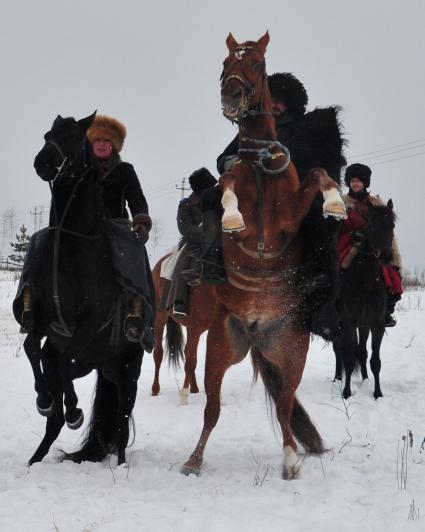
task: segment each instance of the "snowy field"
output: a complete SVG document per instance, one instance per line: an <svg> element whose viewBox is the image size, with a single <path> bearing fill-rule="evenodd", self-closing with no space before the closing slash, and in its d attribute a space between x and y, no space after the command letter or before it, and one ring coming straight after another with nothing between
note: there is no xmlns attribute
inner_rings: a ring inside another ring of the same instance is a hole
<svg viewBox="0 0 425 532"><path fill-rule="evenodd" d="M425 366L425 292L408 292L397 310L398 326L384 337L382 349L382 387L384 398L377 402L372 398L373 382L361 383L359 376L353 378L353 396L347 403L341 400L339 386L333 383L334 361L332 349L317 341L312 344L298 397L314 420L330 451L321 458L304 456L299 479L288 482L281 480L282 455L280 442L267 416L262 383L251 388L252 373L249 358L228 372L224 381L222 415L207 447L202 475L185 477L178 470L194 448L201 430L205 395L189 396L190 404L184 408L178 405L178 387L182 382L182 372L175 373L164 364L162 375L162 394L155 398L150 396L153 368L152 355L145 355L135 413L137 431L135 444L127 452L129 469L115 467L115 457L101 464L58 463L59 449L74 450L83 429L76 433L65 428L44 462L29 468L26 464L44 434L44 419L37 415L30 366L21 347L22 341L10 310L16 287L13 274L2 273L0 279L0 395L2 436L0 442L0 530L9 532L170 531L264 531L367 532L425 530L425 419L424 396ZM90 376L75 383L88 420L94 379ZM204 341L200 348L199 382L202 382Z"/></svg>

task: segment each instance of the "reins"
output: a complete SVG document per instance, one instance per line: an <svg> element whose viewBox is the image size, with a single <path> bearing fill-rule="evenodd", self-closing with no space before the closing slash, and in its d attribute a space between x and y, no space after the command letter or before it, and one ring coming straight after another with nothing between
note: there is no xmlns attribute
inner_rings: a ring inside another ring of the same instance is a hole
<svg viewBox="0 0 425 532"><path fill-rule="evenodd" d="M53 188L54 184L63 171L68 160L68 166L72 163L64 154L59 145L54 140L49 140L45 142L52 145L57 149L63 160L53 180L48 182L51 193L53 209L56 221L56 225L48 228L56 232L54 233L53 254L52 285L52 296L59 323L63 336L71 337L73 333L66 323L62 312L59 292L58 275L60 238L62 232L90 240L100 238L101 234L92 236L68 230L63 228L63 224L72 202L75 197L77 189L80 184L91 169L91 167L87 167L76 181L70 194L62 215L59 220L55 201ZM86 149L85 145L86 141L85 138L80 153L86 156Z"/></svg>

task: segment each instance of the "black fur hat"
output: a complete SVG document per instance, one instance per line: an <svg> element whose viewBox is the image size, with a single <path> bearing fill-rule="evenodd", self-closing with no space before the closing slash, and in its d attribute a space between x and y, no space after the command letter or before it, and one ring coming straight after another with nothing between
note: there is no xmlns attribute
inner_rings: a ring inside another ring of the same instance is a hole
<svg viewBox="0 0 425 532"><path fill-rule="evenodd" d="M308 101L308 97L307 92L303 84L291 73L275 73L267 77L272 97L284 102L289 113L294 117L300 116L305 114Z"/></svg>
<svg viewBox="0 0 425 532"><path fill-rule="evenodd" d="M201 194L205 190L209 188L214 186L217 182L217 181L207 169L203 167L197 170L196 170L190 175L189 179L189 183L194 193Z"/></svg>
<svg viewBox="0 0 425 532"><path fill-rule="evenodd" d="M347 187L349 187L349 183L352 178L357 178L363 182L365 188L369 188L370 184L371 173L371 169L367 166L363 164L359 163L355 163L348 166L345 171L345 183Z"/></svg>

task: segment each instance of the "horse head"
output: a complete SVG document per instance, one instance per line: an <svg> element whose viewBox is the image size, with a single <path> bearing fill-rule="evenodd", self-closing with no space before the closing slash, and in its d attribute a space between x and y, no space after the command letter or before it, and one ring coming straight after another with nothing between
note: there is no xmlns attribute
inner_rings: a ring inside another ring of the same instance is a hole
<svg viewBox="0 0 425 532"><path fill-rule="evenodd" d="M93 114L80 120L76 120L72 117L64 118L59 114L52 124L52 128L44 135L45 143L43 147L34 159L34 166L37 173L43 180L52 180L60 173L64 171L65 167L70 169L71 173L77 175L81 173L86 163L87 140L86 133L93 121L96 114L96 110Z"/></svg>
<svg viewBox="0 0 425 532"><path fill-rule="evenodd" d="M265 53L269 40L269 35L267 31L258 41L249 41L239 44L230 33L226 41L229 53L223 64L223 70L221 78L221 97L224 116L233 121L240 119L263 109L264 101L266 97L270 98L265 65Z"/></svg>
<svg viewBox="0 0 425 532"><path fill-rule="evenodd" d="M369 203L368 206L368 223L366 235L367 236L366 241L371 251L376 253L377 257L379 254L380 260L384 263L390 263L393 257L392 250L392 243L394 236L394 231L396 216L393 210L393 203L391 198L386 205L380 206L376 206Z"/></svg>

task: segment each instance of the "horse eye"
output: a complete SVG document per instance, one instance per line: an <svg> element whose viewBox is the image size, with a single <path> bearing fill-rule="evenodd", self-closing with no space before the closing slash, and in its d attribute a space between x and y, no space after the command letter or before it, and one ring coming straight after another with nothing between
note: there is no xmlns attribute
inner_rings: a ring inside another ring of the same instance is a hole
<svg viewBox="0 0 425 532"><path fill-rule="evenodd" d="M259 71L260 71L262 67L262 63L260 62L255 62L253 66L254 70Z"/></svg>

